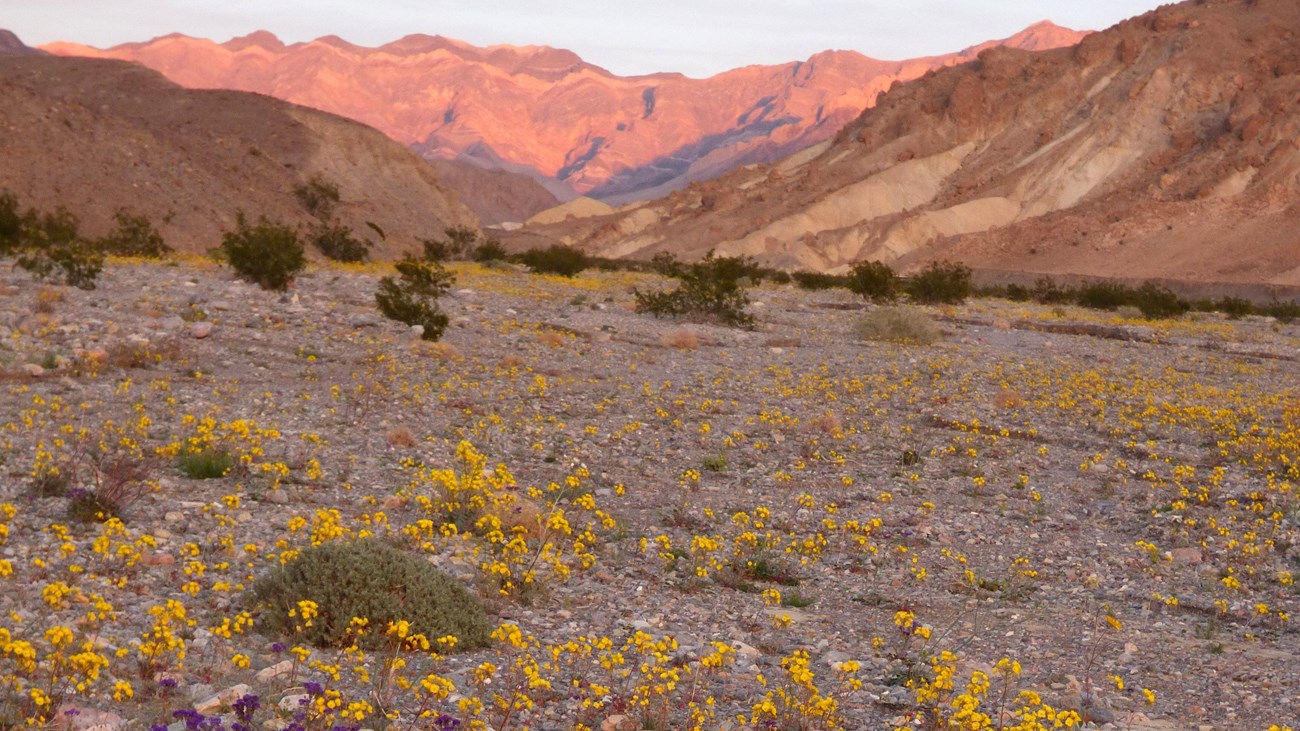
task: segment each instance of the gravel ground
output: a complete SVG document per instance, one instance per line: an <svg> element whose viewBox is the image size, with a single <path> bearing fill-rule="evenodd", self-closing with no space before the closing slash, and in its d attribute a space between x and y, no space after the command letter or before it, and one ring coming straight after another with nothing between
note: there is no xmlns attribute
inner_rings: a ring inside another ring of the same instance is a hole
<svg viewBox="0 0 1300 731"><path fill-rule="evenodd" d="M48 628L67 626L109 661L83 691L53 692L57 727L147 728L190 706L237 723L228 702L250 692L261 699L256 725L284 727L308 681L403 712L395 728L410 727L411 694L388 695L349 667L383 676L384 654L344 660L339 680L280 649L293 638L211 632L246 605L241 586L280 562L278 553L367 531L399 534L422 519L411 463L448 468L462 439L513 474L518 494L593 530L586 546L544 531L568 557L569 577L544 576L523 596L501 597L479 568L489 551L475 537L427 540L424 556L481 594L496 624L513 623L535 644L408 659L410 678L436 671L455 685L442 723L471 718L457 700L485 702L479 718L495 728L688 728L689 701L711 700L706 727L919 728L915 689L942 651L952 651L957 695L977 671L995 678L982 707L998 728L999 659L1018 661L1021 673L1004 681L1098 729L1266 729L1300 720L1300 593L1290 577L1299 573L1300 325L1206 316L1165 323L1120 320L1108 314L986 300L926 311L945 335L928 346L857 341L853 324L871 311L848 294L766 286L752 291L755 332L657 320L632 312L631 288L663 285L651 276L586 272L573 282L461 265L455 291L442 301L453 322L439 345L430 346L374 310L375 269L311 269L287 295L259 291L209 263L112 263L94 292L40 286L20 272L0 272L0 383L3 523L3 723L21 722L48 671L24 672L14 641L28 640L43 664L55 649ZM137 454L142 495L122 508L122 524L81 523L69 515L70 498L40 494L34 476L60 466L74 491L111 483L113 470L87 467L101 440L110 453ZM250 463L219 479L190 479L158 452L199 433L205 417ZM168 598L186 607L185 661L141 671L139 644ZM631 678L604 677L572 648L577 639L660 642L658 653L629 647ZM493 711L491 693L508 695L528 656L541 662L531 710ZM662 668L684 673L677 688L653 686L642 706L633 682ZM303 722L383 728L373 715ZM496 664L495 684L473 682L483 661ZM101 620L85 618L99 599L113 605ZM771 691L779 719L755 709ZM314 650L310 660L335 663L337 650ZM810 711L809 700L830 698L835 710ZM794 678L805 659L812 681Z"/></svg>

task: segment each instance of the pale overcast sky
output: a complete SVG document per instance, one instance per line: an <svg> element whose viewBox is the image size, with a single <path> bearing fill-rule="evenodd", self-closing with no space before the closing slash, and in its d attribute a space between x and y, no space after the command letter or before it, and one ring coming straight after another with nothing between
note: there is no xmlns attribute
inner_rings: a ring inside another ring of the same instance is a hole
<svg viewBox="0 0 1300 731"><path fill-rule="evenodd" d="M1156 0L957 0L657 0L630 2L623 0L321 0L0 0L0 28L11 30L31 46L62 39L101 47L142 40L173 32L222 41L260 29L270 30L289 43L334 34L359 45L377 46L412 33L449 36L477 44L544 44L573 50L588 61L622 75L676 70L698 78L738 66L802 60L822 49L848 49L888 60L952 52L985 40L1005 37L1044 18L1070 28L1099 30L1158 6Z"/></svg>

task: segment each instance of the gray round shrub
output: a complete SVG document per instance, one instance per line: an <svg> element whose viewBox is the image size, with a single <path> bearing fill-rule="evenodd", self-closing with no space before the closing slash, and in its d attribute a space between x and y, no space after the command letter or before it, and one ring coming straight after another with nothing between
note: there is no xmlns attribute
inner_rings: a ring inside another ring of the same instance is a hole
<svg viewBox="0 0 1300 731"><path fill-rule="evenodd" d="M482 605L465 587L424 560L375 538L350 541L333 541L303 550L299 556L255 582L252 594L263 610L257 624L268 632L289 635L317 646L340 646L349 642L348 629L353 617L369 619L369 626L361 640L362 646L382 646L389 641L384 632L390 622L409 621L411 632L424 634L431 642L449 634L458 638L457 651L485 646L492 630ZM295 630L302 622L288 613L303 600L315 601L319 613L310 626Z"/></svg>

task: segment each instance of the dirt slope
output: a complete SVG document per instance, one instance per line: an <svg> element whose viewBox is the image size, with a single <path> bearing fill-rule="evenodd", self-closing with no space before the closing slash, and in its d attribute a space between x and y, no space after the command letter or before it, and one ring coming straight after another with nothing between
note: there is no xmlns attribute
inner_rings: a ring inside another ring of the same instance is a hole
<svg viewBox="0 0 1300 731"><path fill-rule="evenodd" d="M367 220L388 234L378 253L392 255L451 225L477 225L475 217L439 181L429 164L377 131L345 119L262 96L240 92L185 90L144 67L119 61L14 55L0 58L0 187L13 191L23 204L46 208L64 204L82 218L84 232L94 235L109 228L114 211L123 206L148 215L175 249L199 253L218 244L222 230L233 226L237 209L297 224L311 220L293 194L294 189L317 174L337 184L341 191L340 220L358 231L369 231Z"/></svg>
<svg viewBox="0 0 1300 731"><path fill-rule="evenodd" d="M287 46L270 33L260 32L222 44L178 35L103 50L67 43L50 44L46 49L59 54L110 57L141 62L187 87L242 89L266 94L363 121L432 158L468 158L482 166L528 172L565 201L577 192L615 203L649 198L722 173L740 164L775 160L832 136L896 80L914 78L934 68L968 61L990 44L1038 48L1075 44L1084 34L1043 22L1009 38L948 55L899 61L881 61L848 51L823 51L802 62L735 69L706 79L691 79L676 73L623 78L587 63L571 52L542 46L477 48L448 38L413 35L378 48L358 47L333 36Z"/></svg>
<svg viewBox="0 0 1300 731"><path fill-rule="evenodd" d="M607 254L644 257L665 249L692 257L714 247L723 253L752 255L774 265L836 271L860 259L877 259L908 268L936 258L958 258L978 267L1018 271L1286 284L1300 283L1300 114L1300 5L1291 0L1213 0L1165 7L1088 37L1076 48L1030 53L1002 48L986 49L975 63L939 71L894 88L829 143L771 166L755 166L612 216L572 220L534 231Z"/></svg>
<svg viewBox="0 0 1300 731"><path fill-rule="evenodd" d="M451 160L436 158L429 160L443 186L454 191L462 202L477 215L483 225L526 220L537 213L556 206L559 202L555 195L529 176L502 170L485 168L468 160Z"/></svg>

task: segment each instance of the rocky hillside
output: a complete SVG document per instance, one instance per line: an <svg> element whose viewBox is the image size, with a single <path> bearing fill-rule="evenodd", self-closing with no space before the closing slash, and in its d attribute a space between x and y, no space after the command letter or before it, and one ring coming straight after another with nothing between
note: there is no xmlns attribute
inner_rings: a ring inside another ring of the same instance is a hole
<svg viewBox="0 0 1300 731"><path fill-rule="evenodd" d="M108 229L115 211L123 207L148 215L175 249L200 253L218 244L223 230L233 226L238 210L297 224L312 221L293 191L317 175L338 185L342 197L336 212L341 222L376 239L369 221L387 234L377 253L390 256L452 225L477 225L475 217L439 181L434 170L417 156L372 128L328 114L245 92L187 90L138 65L109 60L10 55L0 59L0 182L25 204L45 209L63 204L82 218L84 231L93 235Z"/></svg>
<svg viewBox="0 0 1300 731"><path fill-rule="evenodd" d="M778 266L836 271L862 259L877 259L907 268L938 258L960 259L974 266L999 270L1284 284L1300 284L1300 249L1294 236L1300 219L1300 5L1290 0L1212 0L1167 6L1088 37L1075 48L1033 53L998 47L982 52L975 63L942 70L892 89L832 141L774 165L752 167L615 215L538 226L533 230L607 255L648 257L661 250L692 256L713 248L728 254L748 254Z"/></svg>
<svg viewBox="0 0 1300 731"><path fill-rule="evenodd" d="M7 55L44 55L43 51L26 46L17 35L8 30L0 29L0 56Z"/></svg>
<svg viewBox="0 0 1300 731"><path fill-rule="evenodd" d="M503 170L486 168L472 161L460 159L454 160L437 158L428 161L433 165L441 184L455 192L462 202L475 213L484 225L525 220L540 212L553 208L560 202L554 194L529 176Z"/></svg>
<svg viewBox="0 0 1300 731"><path fill-rule="evenodd" d="M379 48L358 47L334 36L287 46L270 33L260 32L222 44L178 35L101 50L65 42L45 48L57 54L111 57L144 63L186 87L252 90L368 123L431 158L468 158L484 166L529 172L564 200L579 193L613 202L645 199L724 172L739 164L775 160L832 136L895 81L915 78L934 68L970 61L985 47L1001 44L1032 49L1075 44L1084 34L1041 22L1010 38L947 55L901 61L881 61L848 51L826 51L801 62L736 69L702 80L674 74L621 78L588 63L569 51L539 46L478 48L448 38L413 35Z"/></svg>

